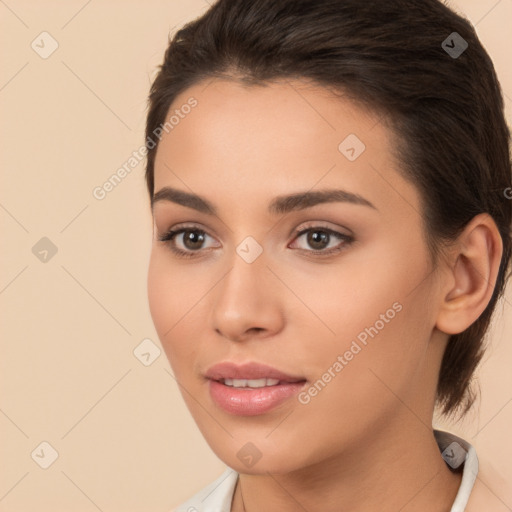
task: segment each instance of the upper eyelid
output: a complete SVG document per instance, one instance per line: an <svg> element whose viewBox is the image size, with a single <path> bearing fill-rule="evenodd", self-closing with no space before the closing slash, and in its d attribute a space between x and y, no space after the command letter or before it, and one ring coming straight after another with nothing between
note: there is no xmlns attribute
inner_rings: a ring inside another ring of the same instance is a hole
<svg viewBox="0 0 512 512"><path fill-rule="evenodd" d="M336 232L340 229L348 231L348 233L339 233L348 236L353 236L353 231L344 226L336 227L332 227L323 225L331 222L318 220L316 221L307 221L305 226L304 222L299 225L300 227L293 228L290 234L298 234L305 230L314 229L323 229ZM210 234L208 229L200 226L200 224L183 222L184 223L178 223L169 228L162 230L162 236L171 231L176 231L188 229L193 230L205 232L209 237L216 238Z"/></svg>

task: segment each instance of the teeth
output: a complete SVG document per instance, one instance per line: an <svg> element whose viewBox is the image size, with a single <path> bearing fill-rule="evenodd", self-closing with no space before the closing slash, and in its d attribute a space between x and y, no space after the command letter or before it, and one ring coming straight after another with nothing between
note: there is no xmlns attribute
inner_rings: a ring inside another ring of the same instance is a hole
<svg viewBox="0 0 512 512"><path fill-rule="evenodd" d="M264 378L260 379L223 379L223 383L228 386L239 388L247 387L252 388L261 388L267 386L274 386L279 383L279 379Z"/></svg>

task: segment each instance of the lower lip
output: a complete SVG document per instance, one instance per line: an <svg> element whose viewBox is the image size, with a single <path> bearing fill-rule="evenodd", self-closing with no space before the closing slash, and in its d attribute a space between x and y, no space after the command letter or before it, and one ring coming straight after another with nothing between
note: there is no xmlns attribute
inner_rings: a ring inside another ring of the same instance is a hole
<svg viewBox="0 0 512 512"><path fill-rule="evenodd" d="M273 386L267 386L260 388L237 388L209 379L209 386L210 395L214 402L226 412L236 415L250 416L262 414L271 410L300 392L307 382L287 383L280 384Z"/></svg>

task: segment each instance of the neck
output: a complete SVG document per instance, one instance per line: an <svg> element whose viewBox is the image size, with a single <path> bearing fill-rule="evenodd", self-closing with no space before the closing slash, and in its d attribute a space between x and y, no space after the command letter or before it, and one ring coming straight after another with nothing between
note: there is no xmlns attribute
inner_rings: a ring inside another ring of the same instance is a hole
<svg viewBox="0 0 512 512"><path fill-rule="evenodd" d="M408 412L408 423L404 423L405 417L398 422L400 429L390 427L370 436L363 437L357 444L357 449L334 455L318 464L285 474L240 474L232 503L232 512L255 512L262 509L268 512L295 512L302 509L311 512L361 512L371 510L383 512L423 512L427 510L435 510L439 512L449 512L460 485L461 475L451 471L442 458L432 431Z"/></svg>

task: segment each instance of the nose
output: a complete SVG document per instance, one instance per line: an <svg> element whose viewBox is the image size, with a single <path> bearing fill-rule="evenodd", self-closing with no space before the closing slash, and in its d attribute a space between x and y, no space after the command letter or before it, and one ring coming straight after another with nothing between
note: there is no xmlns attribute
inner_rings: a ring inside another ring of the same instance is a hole
<svg viewBox="0 0 512 512"><path fill-rule="evenodd" d="M213 304L210 324L218 334L232 341L241 341L251 338L265 338L276 334L282 329L284 321L284 315L281 302L284 291L274 274L267 266L267 260L263 252L254 262L248 263L236 253L231 260L232 264L230 269L220 281L211 297Z"/></svg>

